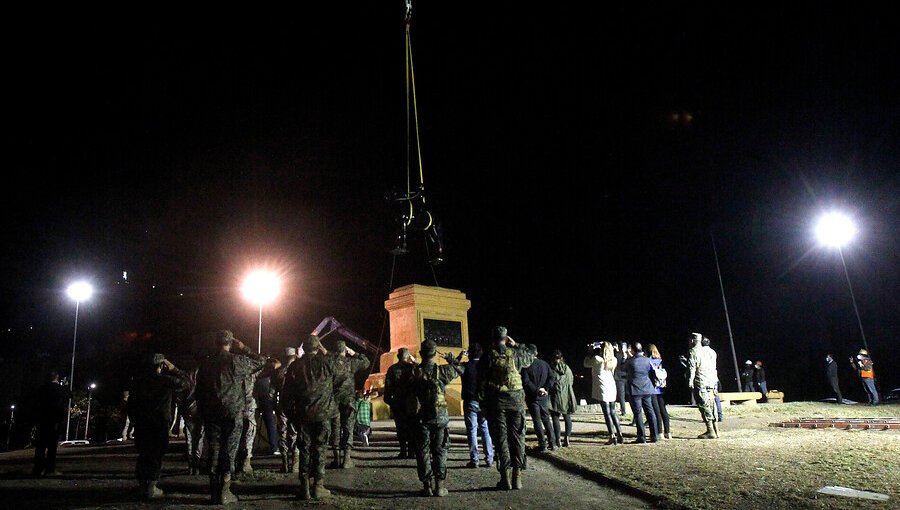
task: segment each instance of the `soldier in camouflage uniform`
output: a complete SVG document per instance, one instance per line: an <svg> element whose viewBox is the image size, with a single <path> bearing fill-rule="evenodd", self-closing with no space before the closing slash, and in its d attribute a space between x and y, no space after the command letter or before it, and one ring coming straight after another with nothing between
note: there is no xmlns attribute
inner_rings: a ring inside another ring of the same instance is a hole
<svg viewBox="0 0 900 510"><path fill-rule="evenodd" d="M201 362L197 377L197 402L205 423L205 430L209 440L210 491L213 504L224 504L236 502L237 498L230 490L231 480L240 439L242 414L247 399L243 382L248 376L261 370L266 364L265 358L251 351L228 330L216 332L215 339L218 351Z"/></svg>
<svg viewBox="0 0 900 510"><path fill-rule="evenodd" d="M411 424L416 418L407 411L406 395L408 394L407 386L412 370L415 365L415 360L406 347L398 349L398 362L393 365L386 371L384 389L384 401L390 408L395 423L400 450L398 458L414 458L414 453L409 444L410 440L409 431Z"/></svg>
<svg viewBox="0 0 900 510"><path fill-rule="evenodd" d="M336 357L328 355L327 351L315 335L310 335L303 343L304 355L290 366L286 378L283 397L286 398L288 414L298 428L299 434L300 464L299 468L300 490L298 497L303 500L324 498L331 494L324 486L325 463L324 458L329 439L331 419L339 414L334 395L335 384L339 378ZM315 480L311 485L310 476Z"/></svg>
<svg viewBox="0 0 900 510"><path fill-rule="evenodd" d="M352 468L353 464L351 456L353 441L353 434L356 421L355 382L357 372L366 369L369 365L369 360L365 355L356 352L349 348L343 340L337 340L334 355L339 378L334 386L335 400L340 413L331 421L331 446L333 454L333 461L330 467Z"/></svg>
<svg viewBox="0 0 900 510"><path fill-rule="evenodd" d="M690 349L687 366L688 370L688 385L692 390L699 409L707 428L706 432L697 437L701 439L713 439L718 438L718 430L715 403L718 381L716 362L717 355L714 350L709 347L710 340L697 333L692 333L692 348Z"/></svg>
<svg viewBox="0 0 900 510"><path fill-rule="evenodd" d="M446 463L449 447L449 434L448 429L449 417L445 395L445 386L464 372L465 368L459 364L459 360L451 353L444 355L447 365L436 365L435 358L437 346L432 340L424 340L419 351L423 361L413 369L409 385L410 403L414 402L417 409L416 424L412 434L416 452L417 468L420 481L424 483L424 495L429 496L445 496L449 493L445 486L447 471ZM435 483L432 488L432 477Z"/></svg>
<svg viewBox="0 0 900 510"><path fill-rule="evenodd" d="M493 348L483 357L477 369L479 376L479 401L483 403L488 417L489 427L495 450L495 458L501 478L496 487L502 490L522 489L522 472L526 466L525 441L525 402L520 370L530 363L532 356L526 348L520 348L512 338L507 336L506 327L498 326L493 330ZM512 478L510 478L510 468L512 468Z"/></svg>
<svg viewBox="0 0 900 510"><path fill-rule="evenodd" d="M278 427L279 439L279 451L281 455L282 464L281 473L298 473L299 467L299 452L297 448L298 434L296 425L289 420L285 403L282 396L285 379L290 365L298 359L296 349L288 346L285 351L286 358L284 364L273 374L271 388L274 393L275 410Z"/></svg>

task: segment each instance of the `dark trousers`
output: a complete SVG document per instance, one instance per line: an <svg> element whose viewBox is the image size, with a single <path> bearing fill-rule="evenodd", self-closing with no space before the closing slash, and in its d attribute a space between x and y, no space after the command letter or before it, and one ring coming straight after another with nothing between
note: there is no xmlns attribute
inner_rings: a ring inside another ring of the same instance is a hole
<svg viewBox="0 0 900 510"><path fill-rule="evenodd" d="M626 400L626 380L615 380L617 391L617 397L620 408L620 414L624 416L626 412L625 410Z"/></svg>
<svg viewBox="0 0 900 510"><path fill-rule="evenodd" d="M348 449L352 449L353 443L352 438L356 420L356 407L355 402L351 402L339 405L339 414L333 418L330 423L331 430L330 435L330 446L333 448Z"/></svg>
<svg viewBox="0 0 900 510"><path fill-rule="evenodd" d="M556 446L560 446L561 438L560 416L563 417L565 425L565 431L564 433L565 437L569 437L572 432L572 420L570 414L563 414L551 411L550 413L553 429L553 440Z"/></svg>
<svg viewBox="0 0 900 510"><path fill-rule="evenodd" d="M392 409L392 414L394 417L397 438L400 448L400 453L404 454L409 452L410 433L409 426L410 419L404 415L399 414Z"/></svg>
<svg viewBox="0 0 900 510"><path fill-rule="evenodd" d="M300 462L299 467L299 478L312 476L317 479L324 478L325 466L324 461L329 440L331 425L331 419L324 420L326 421L302 423L298 423L298 437Z"/></svg>
<svg viewBox="0 0 900 510"><path fill-rule="evenodd" d="M194 410L194 412L186 412L184 416L185 420L185 431L188 457L194 462L199 462L205 452L204 445L205 436L204 433L204 422L198 411Z"/></svg>
<svg viewBox="0 0 900 510"><path fill-rule="evenodd" d="M40 423L37 428L34 459L33 474L37 476L54 472L56 468L56 460L59 437L61 427L59 422L54 423Z"/></svg>
<svg viewBox="0 0 900 510"><path fill-rule="evenodd" d="M135 424L135 446L138 452L136 467L136 479L144 481L158 481L162 465L162 460L167 450L169 437L169 425L168 421L138 420Z"/></svg>
<svg viewBox="0 0 900 510"><path fill-rule="evenodd" d="M525 420L524 409L501 409L490 411L488 420L491 436L494 442L495 458L498 470L502 471L511 467L523 469L526 467L525 440Z"/></svg>
<svg viewBox="0 0 900 510"><path fill-rule="evenodd" d="M652 400L652 404L657 423L656 429L658 435L663 433L670 434L670 420L663 394L654 394Z"/></svg>
<svg viewBox="0 0 900 510"><path fill-rule="evenodd" d="M837 403L842 403L843 401L842 394L839 385L839 380L835 377L833 378L829 378L829 383L836 395L837 399Z"/></svg>
<svg viewBox="0 0 900 510"><path fill-rule="evenodd" d="M540 449L549 446L554 446L555 442L553 436L553 431L548 408L540 403L536 402L528 403L528 408L531 415Z"/></svg>
<svg viewBox="0 0 900 510"><path fill-rule="evenodd" d="M418 474L420 481L424 481L432 479L445 480L447 473L446 463L449 449L449 432L446 424L418 424L413 434Z"/></svg>
<svg viewBox="0 0 900 510"><path fill-rule="evenodd" d="M645 442L646 438L643 419L643 413L646 413L650 427L651 437L651 441L656 442L658 438L656 417L652 403L652 395L632 395L631 400L631 405L634 416L634 421L637 431L637 437L639 442Z"/></svg>
<svg viewBox="0 0 900 510"><path fill-rule="evenodd" d="M271 453L274 453L279 450L280 439L278 429L276 425L276 419L273 400L267 398L259 400L259 408L261 416L262 417Z"/></svg>
<svg viewBox="0 0 900 510"><path fill-rule="evenodd" d="M275 411L278 419L279 437L279 450L284 455L292 455L296 450L298 446L298 431L295 425L282 410Z"/></svg>
<svg viewBox="0 0 900 510"><path fill-rule="evenodd" d="M209 418L205 419L205 430L209 440L209 451L208 456L211 475L221 475L230 474L234 472L236 458L241 437L243 414L237 414L232 416Z"/></svg>
<svg viewBox="0 0 900 510"><path fill-rule="evenodd" d="M615 402L601 402L601 408L603 412L606 425L610 435L610 437L619 437L622 435L620 423L617 415L615 411Z"/></svg>

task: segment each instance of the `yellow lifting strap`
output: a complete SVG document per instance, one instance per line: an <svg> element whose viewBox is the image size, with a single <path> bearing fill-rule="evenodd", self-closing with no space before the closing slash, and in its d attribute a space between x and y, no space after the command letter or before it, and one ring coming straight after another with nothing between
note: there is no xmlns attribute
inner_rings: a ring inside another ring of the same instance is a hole
<svg viewBox="0 0 900 510"><path fill-rule="evenodd" d="M413 59L411 46L410 27L410 16L408 15L406 19L406 39L405 43L406 63L406 87L407 117L409 119L410 91L415 132L416 147L419 171L419 182L421 187L424 187L424 181L422 159L418 122ZM411 194L409 175L409 165L407 165L407 194ZM407 146L407 158L409 158L409 146ZM424 203L424 195L422 199Z"/></svg>

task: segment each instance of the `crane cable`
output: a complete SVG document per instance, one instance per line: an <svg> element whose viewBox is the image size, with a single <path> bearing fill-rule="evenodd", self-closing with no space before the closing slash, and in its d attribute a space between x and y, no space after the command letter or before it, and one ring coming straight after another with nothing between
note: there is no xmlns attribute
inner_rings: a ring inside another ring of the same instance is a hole
<svg viewBox="0 0 900 510"><path fill-rule="evenodd" d="M419 194L424 190L424 177L418 119L413 58L412 54L410 30L411 22L411 0L407 0L406 4L405 37L406 104L407 142L407 189L406 198L411 199L413 195L410 182L411 150L410 133L410 108L412 112L412 119L415 132L416 150L419 173ZM410 212L407 225L411 223L413 216L413 205L409 201ZM429 212L429 223L427 229L433 221ZM425 202L424 194L421 201Z"/></svg>

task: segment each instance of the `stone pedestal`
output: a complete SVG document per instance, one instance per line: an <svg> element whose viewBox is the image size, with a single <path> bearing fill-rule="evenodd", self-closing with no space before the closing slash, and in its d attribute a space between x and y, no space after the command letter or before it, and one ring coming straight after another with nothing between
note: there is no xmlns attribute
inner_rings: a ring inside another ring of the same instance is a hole
<svg viewBox="0 0 900 510"><path fill-rule="evenodd" d="M396 289L385 303L385 309L389 312L391 349L380 356L379 373L373 374L366 380L366 389L383 387L384 376L389 367L397 362L397 351L404 346L420 361L418 354L422 342L427 338L436 342L439 353L451 352L455 355L468 348L469 344L467 313L472 304L462 292L457 290L413 284ZM461 381L457 377L445 390L450 416L462 416ZM373 399L373 419L384 419L389 417L389 411L381 398Z"/></svg>

